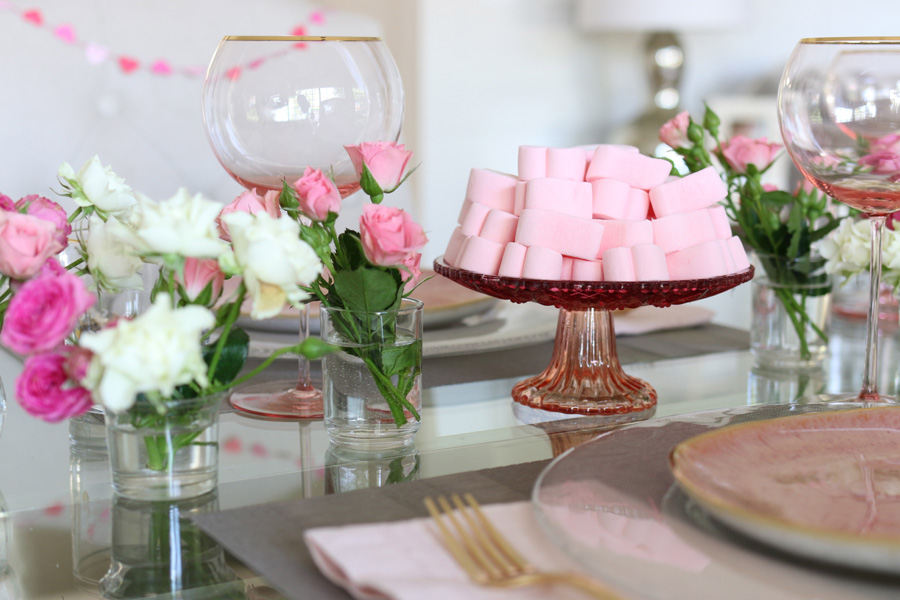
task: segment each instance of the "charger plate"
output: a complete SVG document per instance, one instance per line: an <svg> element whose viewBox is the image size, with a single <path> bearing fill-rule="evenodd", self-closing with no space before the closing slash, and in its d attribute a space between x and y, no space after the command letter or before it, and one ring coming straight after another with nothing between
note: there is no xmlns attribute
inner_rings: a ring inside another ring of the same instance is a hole
<svg viewBox="0 0 900 600"><path fill-rule="evenodd" d="M769 542L763 543L724 524L677 486L669 465L669 456L680 443L711 431L726 431L725 426L782 419L787 423L812 415L836 416L847 408L823 404L800 405L758 405L656 418L610 431L557 457L540 475L532 492L536 515L551 539L588 570L636 598L647 600L722 600L798 600L895 599L900 597L900 577L859 569L859 547L843 545L844 557L837 566ZM738 478L743 466L732 474Z"/></svg>

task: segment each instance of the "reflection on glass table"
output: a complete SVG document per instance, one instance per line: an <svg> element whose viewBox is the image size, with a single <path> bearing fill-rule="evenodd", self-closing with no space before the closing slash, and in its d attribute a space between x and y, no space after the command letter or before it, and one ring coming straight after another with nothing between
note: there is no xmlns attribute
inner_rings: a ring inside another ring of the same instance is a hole
<svg viewBox="0 0 900 600"><path fill-rule="evenodd" d="M398 482L551 458L600 434L605 429L589 416L541 421L523 419L509 393L519 376L426 388L423 393L424 416L413 452L399 456L367 457L342 453L330 447L321 421L291 422L256 419L232 412L222 414L220 426L220 472L217 502L219 510L349 491L358 487L392 485ZM0 575L0 582L13 598L97 598L97 583L107 572L112 559L116 508L109 483L101 423L86 422L51 425L30 417L10 398L0 442L0 492L5 500L0 537L0 553L6 543L8 566ZM652 383L658 392L657 419L680 414L757 404L814 402L816 394L857 387L865 338L864 322L836 319L831 341L832 354L824 373L800 377L754 371L752 358L748 351L730 351L693 357L630 363L629 372ZM883 366L879 389L891 394L896 390L900 345L896 329L884 328L879 349ZM14 356L0 352L0 376L10 392L22 365ZM229 560L227 566L249 585L264 587L265 583L241 565ZM483 360L482 355L473 352L471 360ZM77 438L70 445L70 431Z"/></svg>

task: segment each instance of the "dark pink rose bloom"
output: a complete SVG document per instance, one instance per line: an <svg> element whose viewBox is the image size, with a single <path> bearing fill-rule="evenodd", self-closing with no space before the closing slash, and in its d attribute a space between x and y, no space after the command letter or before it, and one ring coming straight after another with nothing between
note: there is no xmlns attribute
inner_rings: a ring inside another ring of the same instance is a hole
<svg viewBox="0 0 900 600"><path fill-rule="evenodd" d="M369 261L379 266L394 266L402 264L409 253L419 250L426 244L427 238L421 226L414 222L408 213L398 208L366 203L360 221L360 236L364 251Z"/></svg>
<svg viewBox="0 0 900 600"><path fill-rule="evenodd" d="M72 273L66 272L59 275L45 273L24 283L13 296L9 304L0 335L0 342L15 352L27 355L50 350L60 345L75 328L79 319L94 303L94 297L89 293L81 279Z"/></svg>
<svg viewBox="0 0 900 600"><path fill-rule="evenodd" d="M233 212L246 212L252 214L264 212L274 218L281 218L281 209L279 201L279 192L272 190L266 192L261 197L254 188L244 192L223 208L216 220L220 238L225 241L231 242L226 224L222 221L222 217Z"/></svg>
<svg viewBox="0 0 900 600"><path fill-rule="evenodd" d="M674 149L683 148L690 148L692 145L688 137L688 130L690 118L687 111L683 111L664 124L660 129L659 136L661 141Z"/></svg>
<svg viewBox="0 0 900 600"><path fill-rule="evenodd" d="M339 214L341 207L341 196L333 181L323 174L321 170L307 167L302 177L295 182L293 186L297 193L301 212L309 218L315 221L321 222L327 219L329 212Z"/></svg>
<svg viewBox="0 0 900 600"><path fill-rule="evenodd" d="M15 207L14 203L11 198L1 193L0 194L0 210L11 211L15 211Z"/></svg>
<svg viewBox="0 0 900 600"><path fill-rule="evenodd" d="M37 195L31 195L22 198L15 203L16 210L52 223L56 226L57 231L56 240L65 248L68 244L68 237L72 231L71 225L68 221L68 216L63 208L57 203L47 198Z"/></svg>
<svg viewBox="0 0 900 600"><path fill-rule="evenodd" d="M90 392L70 379L65 368L66 360L66 348L60 351L37 354L26 359L22 373L16 380L15 394L20 405L30 414L49 422L56 422L85 413L90 409L93 403Z"/></svg>
<svg viewBox="0 0 900 600"><path fill-rule="evenodd" d="M410 252L400 265L401 275L401 279L405 281L404 292L408 293L412 291L422 277L422 273L420 269L421 253L415 252Z"/></svg>
<svg viewBox="0 0 900 600"><path fill-rule="evenodd" d="M402 180L408 163L412 155L412 151L406 151L404 145L391 142L365 142L355 146L344 146L357 173L357 177L361 177L363 172L363 165L365 165L379 186L385 193L390 192L397 188Z"/></svg>
<svg viewBox="0 0 900 600"><path fill-rule="evenodd" d="M782 147L780 144L767 142L766 138L750 139L744 136L735 136L722 145L722 153L729 164L737 173L746 174L748 165L752 164L761 172L774 161Z"/></svg>
<svg viewBox="0 0 900 600"><path fill-rule="evenodd" d="M26 279L37 273L48 259L62 251L64 247L56 238L58 232L56 226L52 223L36 217L16 212L0 211L0 273L14 279Z"/></svg>

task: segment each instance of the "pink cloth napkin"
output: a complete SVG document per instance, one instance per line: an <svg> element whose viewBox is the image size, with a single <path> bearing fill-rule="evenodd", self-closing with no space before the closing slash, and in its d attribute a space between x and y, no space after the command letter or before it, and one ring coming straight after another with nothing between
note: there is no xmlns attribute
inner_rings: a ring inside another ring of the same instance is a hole
<svg viewBox="0 0 900 600"><path fill-rule="evenodd" d="M398 522L310 529L306 532L305 539L315 562L325 576L348 591L358 600L434 600L457 599L471 600L584 599L583 593L561 585L508 589L482 587L472 583L441 543L431 519L425 518ZM577 565L552 543L538 523L529 502L508 503L483 506L485 513L496 527L525 558L543 570L564 571L578 570Z"/></svg>

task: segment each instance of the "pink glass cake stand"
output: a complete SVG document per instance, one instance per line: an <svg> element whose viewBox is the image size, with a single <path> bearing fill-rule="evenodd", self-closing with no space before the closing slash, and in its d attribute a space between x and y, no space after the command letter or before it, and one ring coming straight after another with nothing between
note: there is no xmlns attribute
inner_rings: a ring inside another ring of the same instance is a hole
<svg viewBox="0 0 900 600"><path fill-rule="evenodd" d="M654 415L658 394L650 384L624 373L618 359L611 311L648 305L663 307L685 303L716 295L748 281L753 277L753 266L738 273L704 279L672 281L613 282L556 281L508 278L481 274L448 266L440 256L434 263L435 272L473 290L501 299L517 303L534 302L560 309L553 353L549 366L540 374L517 383L512 390L513 401L528 407L558 413L610 417L613 422L641 420Z"/></svg>

